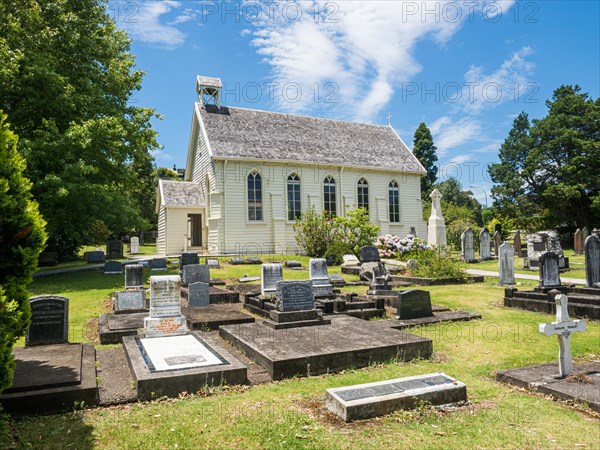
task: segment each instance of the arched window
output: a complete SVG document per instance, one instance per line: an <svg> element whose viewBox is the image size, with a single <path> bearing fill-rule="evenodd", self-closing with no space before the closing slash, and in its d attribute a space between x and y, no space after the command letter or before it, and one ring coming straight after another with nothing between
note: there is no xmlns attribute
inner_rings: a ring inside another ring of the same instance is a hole
<svg viewBox="0 0 600 450"><path fill-rule="evenodd" d="M368 183L365 178L361 178L358 182L357 187L357 191L358 197L357 206L360 208L365 208L368 212L369 208L369 200Z"/></svg>
<svg viewBox="0 0 600 450"><path fill-rule="evenodd" d="M392 223L400 223L399 190L398 183L392 179L389 184L388 190L389 198L389 221Z"/></svg>
<svg viewBox="0 0 600 450"><path fill-rule="evenodd" d="M335 179L331 176L327 176L324 180L323 188L324 194L324 210L332 215L336 216L336 192Z"/></svg>
<svg viewBox="0 0 600 450"><path fill-rule="evenodd" d="M301 202L300 185L300 181L299 177L295 174L288 175L287 184L288 212L288 220L293 221L301 216Z"/></svg>
<svg viewBox="0 0 600 450"><path fill-rule="evenodd" d="M262 182L261 175L257 172L253 172L248 175L248 220L253 221L263 221L262 198Z"/></svg>

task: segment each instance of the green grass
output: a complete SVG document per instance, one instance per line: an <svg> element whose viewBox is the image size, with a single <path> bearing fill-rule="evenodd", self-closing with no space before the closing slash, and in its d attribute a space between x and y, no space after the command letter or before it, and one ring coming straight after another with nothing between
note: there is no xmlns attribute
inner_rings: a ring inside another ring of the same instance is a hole
<svg viewBox="0 0 600 450"><path fill-rule="evenodd" d="M493 376L496 370L556 361L558 349L557 338L542 336L537 329L539 323L554 320L550 315L505 308L502 304L503 290L491 279L483 283L454 286L423 287L431 293L433 303L482 314L483 320L426 326L410 331L434 340L433 359L402 363L392 362L358 370L349 370L336 374L298 378L246 388L213 388L199 395L181 399L94 409L68 414L11 420L4 431L0 419L0 448L171 448L319 448L328 449L393 448L597 448L600 422L586 413L543 397L497 383ZM329 388L436 371L441 371L466 383L471 404L452 412L441 413L425 408L416 411L400 412L381 418L349 424L335 419L323 409L324 391ZM49 292L65 295L71 299L70 326L77 328L103 311L103 303L112 291L122 288L123 277L91 272L38 279L31 287L33 293ZM588 331L572 336L572 349L574 356L583 360L600 357L600 324L588 321ZM260 266L234 266L222 263L222 269L211 271L214 278L232 279L244 275L260 275ZM285 270L285 279L306 279L309 272ZM531 288L536 282L522 281L521 289ZM365 287L347 287L343 289L362 292ZM74 335L73 341L85 341L85 336ZM301 260L306 268L307 258L293 258ZM168 273L176 272L173 265Z"/></svg>

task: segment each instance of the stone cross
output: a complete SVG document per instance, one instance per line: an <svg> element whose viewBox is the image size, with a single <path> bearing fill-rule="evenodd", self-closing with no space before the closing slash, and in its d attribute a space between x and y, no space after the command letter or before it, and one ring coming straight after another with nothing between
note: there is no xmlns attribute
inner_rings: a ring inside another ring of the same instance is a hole
<svg viewBox="0 0 600 450"><path fill-rule="evenodd" d="M441 200L442 194L435 188L429 196L432 200L431 213L428 222L428 236L427 241L430 246L445 247L447 243L446 234L446 227L444 218L441 209Z"/></svg>
<svg viewBox="0 0 600 450"><path fill-rule="evenodd" d="M571 321L568 312L568 297L564 294L558 294L555 296L556 308L556 321L548 324L544 323L539 325L539 332L547 336L557 335L559 342L559 368L560 376L564 377L570 374L573 369L572 356L570 346L570 334L576 332L584 332L586 329L586 323L581 320L577 320Z"/></svg>

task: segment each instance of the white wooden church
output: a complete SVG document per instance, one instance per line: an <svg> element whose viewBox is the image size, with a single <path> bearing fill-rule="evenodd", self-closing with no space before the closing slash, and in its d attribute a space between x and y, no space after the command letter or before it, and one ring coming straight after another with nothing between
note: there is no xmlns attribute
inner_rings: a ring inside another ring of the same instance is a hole
<svg viewBox="0 0 600 450"><path fill-rule="evenodd" d="M194 106L184 182L160 180L158 188L157 211L159 216L157 248L158 254L173 255L192 250L213 254L296 253L300 251L295 241L293 226L295 219L310 207L342 216L351 208L364 207L369 211L370 220L381 228L381 234L389 233L404 236L414 227L419 237L427 237L427 228L422 216L420 178L426 171L391 126L356 123L232 107L221 105L221 79L198 76L196 84L198 99Z"/></svg>

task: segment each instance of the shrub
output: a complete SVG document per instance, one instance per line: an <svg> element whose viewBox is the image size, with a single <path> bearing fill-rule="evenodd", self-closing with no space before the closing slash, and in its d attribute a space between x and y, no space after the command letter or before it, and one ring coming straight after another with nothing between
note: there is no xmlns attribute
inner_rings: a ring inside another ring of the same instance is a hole
<svg viewBox="0 0 600 450"><path fill-rule="evenodd" d="M467 275L464 270L464 265L458 261L447 257L442 253L432 249L426 249L415 254L414 259L418 262L411 271L412 276L437 279L444 278L454 278L462 280L466 280Z"/></svg>
<svg viewBox="0 0 600 450"><path fill-rule="evenodd" d="M421 240L410 234L403 238L393 235L379 236L375 242L375 246L379 249L380 256L389 258L392 257L403 260L407 260L415 257L417 253L427 248L426 242Z"/></svg>
<svg viewBox="0 0 600 450"><path fill-rule="evenodd" d="M343 260L343 255L354 253L348 244L340 241L333 241L329 246L326 251L324 257L333 257L335 265L342 264Z"/></svg>
<svg viewBox="0 0 600 450"><path fill-rule="evenodd" d="M379 227L373 224L369 220L369 215L367 210L363 208L357 208L346 213L346 217L337 217L333 218L334 226L333 234L334 240L346 243L351 250L355 255L359 255L360 247L372 245L379 233Z"/></svg>
<svg viewBox="0 0 600 450"><path fill-rule="evenodd" d="M299 219L297 219L293 227L295 232L295 238L298 245L302 248L308 256L315 257L323 257L332 241L332 232L333 222L329 214L325 213L318 214L313 207L304 212Z"/></svg>
<svg viewBox="0 0 600 450"><path fill-rule="evenodd" d="M12 383L12 374L14 362L12 356L12 347L17 339L25 334L30 319L27 286L37 265L37 260L46 242L45 222L39 213L37 203L33 201L30 193L31 183L22 174L25 169L25 161L16 149L17 138L9 129L5 121L6 116L0 112L0 284L0 392Z"/></svg>

